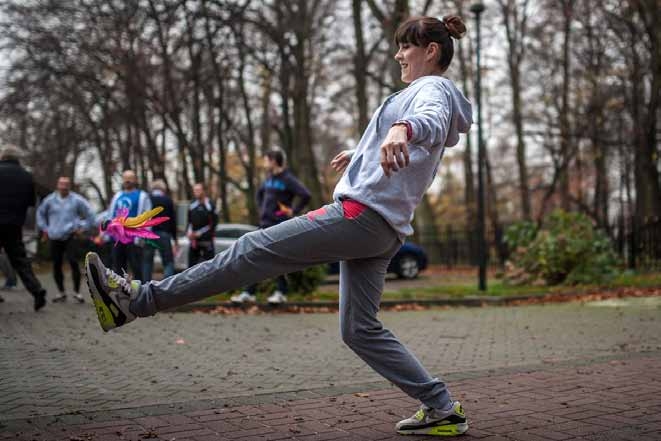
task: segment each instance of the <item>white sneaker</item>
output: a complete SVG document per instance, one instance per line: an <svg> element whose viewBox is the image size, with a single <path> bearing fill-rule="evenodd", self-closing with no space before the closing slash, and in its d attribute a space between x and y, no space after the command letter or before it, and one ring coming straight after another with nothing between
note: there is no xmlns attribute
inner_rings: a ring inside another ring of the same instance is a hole
<svg viewBox="0 0 661 441"><path fill-rule="evenodd" d="M52 300L52 302L55 303L65 302L67 298L67 296L65 293L61 292L60 291Z"/></svg>
<svg viewBox="0 0 661 441"><path fill-rule="evenodd" d="M279 304L284 303L287 301L287 297L280 291L276 290L272 295L268 297L267 302L271 304Z"/></svg>
<svg viewBox="0 0 661 441"><path fill-rule="evenodd" d="M422 435L453 436L464 434L468 429L468 423L463 409L459 401L453 401L451 409L443 411L430 408L424 405L411 417L398 422L396 426L397 433L405 435L411 434Z"/></svg>
<svg viewBox="0 0 661 441"><path fill-rule="evenodd" d="M255 303L256 301L256 297L248 292L244 291L240 293L241 294L231 296L230 300L234 303L244 303L248 302L251 303Z"/></svg>
<svg viewBox="0 0 661 441"><path fill-rule="evenodd" d="M73 296L74 299L80 303L84 303L84 297L79 293L75 293Z"/></svg>

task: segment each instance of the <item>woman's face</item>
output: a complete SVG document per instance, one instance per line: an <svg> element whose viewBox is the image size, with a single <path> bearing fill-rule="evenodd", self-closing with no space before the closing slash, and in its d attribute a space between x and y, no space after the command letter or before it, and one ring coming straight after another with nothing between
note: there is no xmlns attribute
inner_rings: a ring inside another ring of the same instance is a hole
<svg viewBox="0 0 661 441"><path fill-rule="evenodd" d="M394 58L400 64L401 70L401 80L405 83L409 83L422 76L428 75L434 72L435 68L435 53L434 44L430 44L427 48L420 47L409 43L400 43L399 49Z"/></svg>

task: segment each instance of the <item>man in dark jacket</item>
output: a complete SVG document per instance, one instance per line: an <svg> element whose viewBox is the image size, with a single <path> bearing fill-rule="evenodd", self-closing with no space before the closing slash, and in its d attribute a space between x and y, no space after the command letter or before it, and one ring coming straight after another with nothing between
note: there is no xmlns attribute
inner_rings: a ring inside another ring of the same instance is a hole
<svg viewBox="0 0 661 441"><path fill-rule="evenodd" d="M163 211L158 216L164 216L169 218L169 220L153 227L152 231L159 236L159 239L154 241L158 246L164 270L164 277L168 277L174 274L175 269L174 265L173 242L176 251L177 238L176 219L176 214L172 200L166 193L167 188L165 182L159 179L152 182L150 198L151 198L152 208L163 207ZM152 279L153 261L156 248L147 244L144 250L144 256L143 276L146 282Z"/></svg>
<svg viewBox="0 0 661 441"><path fill-rule="evenodd" d="M25 221L27 208L35 205L35 193L32 175L19 165L19 151L12 147L7 147L0 154L0 248L4 249L13 267L21 279L24 285L34 297L34 311L41 309L45 304L46 291L35 276L31 266L31 262L26 253L22 238L22 227Z"/></svg>
<svg viewBox="0 0 661 441"><path fill-rule="evenodd" d="M206 197L205 186L201 183L196 183L193 188L194 199L189 206L188 215L188 220L187 235L190 241L189 258L189 268L195 265L200 261L212 259L215 255L214 240L215 232L215 228L218 221L218 217L213 203Z"/></svg>
<svg viewBox="0 0 661 441"><path fill-rule="evenodd" d="M268 175L266 180L259 189L256 197L260 215L260 228L267 228L285 221L300 214L311 198L309 190L286 168L284 154L278 150L271 150L266 152L264 159ZM278 304L286 302L287 282L285 276L281 275L276 279L277 287L273 294L266 300L272 304ZM232 296L231 300L236 303L252 302L256 300L254 294L257 289L254 285L237 295Z"/></svg>

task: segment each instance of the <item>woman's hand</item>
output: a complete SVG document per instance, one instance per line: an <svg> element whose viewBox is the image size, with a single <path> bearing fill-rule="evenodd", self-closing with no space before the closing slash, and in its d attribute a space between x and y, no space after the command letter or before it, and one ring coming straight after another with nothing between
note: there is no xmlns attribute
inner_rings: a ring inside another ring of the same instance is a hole
<svg viewBox="0 0 661 441"><path fill-rule="evenodd" d="M331 166L336 172L341 173L345 170L349 163L353 154L353 150L345 150L341 152L335 157L334 157L330 164Z"/></svg>
<svg viewBox="0 0 661 441"><path fill-rule="evenodd" d="M392 172L396 172L400 169L409 165L409 155L407 145L408 140L407 135L407 126L398 124L391 127L383 143L380 148L381 154L381 165L386 176L390 177Z"/></svg>

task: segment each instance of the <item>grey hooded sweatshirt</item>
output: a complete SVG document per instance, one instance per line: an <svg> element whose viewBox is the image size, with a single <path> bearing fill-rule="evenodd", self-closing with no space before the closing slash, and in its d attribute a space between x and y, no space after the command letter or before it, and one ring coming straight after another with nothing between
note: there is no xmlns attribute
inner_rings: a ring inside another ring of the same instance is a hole
<svg viewBox="0 0 661 441"><path fill-rule="evenodd" d="M401 235L410 235L414 232L411 223L415 209L435 176L445 148L458 144L460 133L467 133L472 123L472 109L470 103L449 79L439 76L425 76L415 80L404 89L388 97L374 114L359 143L345 172L336 186L333 197L336 201L351 199L362 203L378 213ZM380 147L393 123L406 120L413 130L408 143L410 161L409 166L391 174L390 179L385 175L381 166Z"/></svg>

